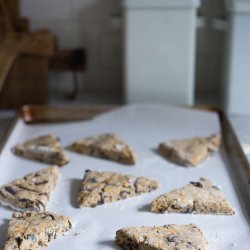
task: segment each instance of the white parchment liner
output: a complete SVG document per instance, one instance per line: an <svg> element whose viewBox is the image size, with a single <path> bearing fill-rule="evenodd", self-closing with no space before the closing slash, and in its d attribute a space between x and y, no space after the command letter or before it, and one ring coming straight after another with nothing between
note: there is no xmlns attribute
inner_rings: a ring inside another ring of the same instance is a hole
<svg viewBox="0 0 250 250"><path fill-rule="evenodd" d="M250 245L250 231L243 207L234 188L233 179L229 174L227 165L222 152L215 154L196 168L185 168L168 162L153 151L161 141L173 139L184 138L195 136L207 136L220 130L219 121L217 115L213 113L161 105L143 105L126 106L98 116L94 120L69 123L40 125L26 125L20 120L16 125L0 157L0 186L26 174L46 167L46 165L17 157L12 154L10 148L14 145L36 136L51 133L59 137L64 147L68 147L73 141L87 136L110 132L115 133L126 142L137 152L138 158L135 166L128 166L113 162L81 155L67 150L70 162L67 166L60 168L61 176L55 190L52 195L47 210L71 216L73 220L73 229L65 236L51 243L48 248L54 250L79 249L97 250L120 249L114 243L115 231L121 228L133 226L195 223L202 229L209 241L209 250L224 250L233 249L248 250ZM185 214L181 215L175 214L156 214L148 212L148 206L152 200L162 193L181 187L191 181L196 181L201 177L208 178L216 184L230 201L236 210L236 215L230 216L195 215ZM92 208L78 209L76 205L76 193L81 179L86 169L117 172L156 179L160 184L159 189L149 194L142 195L137 197ZM3 246L9 220L13 212L0 206L0 247Z"/></svg>

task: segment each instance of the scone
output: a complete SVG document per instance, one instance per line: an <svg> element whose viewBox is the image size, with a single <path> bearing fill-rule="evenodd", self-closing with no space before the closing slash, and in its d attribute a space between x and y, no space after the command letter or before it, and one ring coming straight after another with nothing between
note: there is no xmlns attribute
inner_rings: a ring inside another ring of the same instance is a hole
<svg viewBox="0 0 250 250"><path fill-rule="evenodd" d="M48 246L48 243L57 238L63 235L72 228L71 218L53 213L47 212L46 213L40 212L26 212L22 213L18 212L15 212L9 224L4 250L34 250L44 246Z"/></svg>
<svg viewBox="0 0 250 250"><path fill-rule="evenodd" d="M135 164L136 157L135 153L131 148L115 135L113 134L103 134L98 136L92 137L88 137L84 139L76 141L72 146L72 150L79 153L100 158L102 158L121 163L129 165L131 165Z"/></svg>
<svg viewBox="0 0 250 250"><path fill-rule="evenodd" d="M29 174L20 179L17 179L5 185L1 186L0 191L0 203L3 205L8 206L16 210L21 211L29 210L32 211L45 211L45 209L49 200L50 195L55 186L59 176L58 166L51 166L49 167Z"/></svg>
<svg viewBox="0 0 250 250"><path fill-rule="evenodd" d="M177 225L172 224L168 225L149 227L144 226L142 227L133 227L121 229L116 232L116 237L115 241L122 249L129 250L172 250L176 249L183 250L185 249L190 250L204 250L208 249L208 242L206 238L202 232L197 226L193 224L183 225Z"/></svg>
<svg viewBox="0 0 250 250"><path fill-rule="evenodd" d="M181 188L168 193L163 194L154 200L151 205L151 211L161 213L165 212L172 213L186 213L207 214L228 215L232 215L235 213L233 208L224 196L216 186L214 186L212 182L204 178L200 178L199 182L191 182L187 185Z"/></svg>
<svg viewBox="0 0 250 250"><path fill-rule="evenodd" d="M161 155L170 161L176 163L180 165L189 166L196 166L208 157L212 153L218 150L221 143L221 137L218 133L217 135L212 135L208 137L196 137L188 139L180 140L174 140L162 143L159 144L158 151Z"/></svg>
<svg viewBox="0 0 250 250"><path fill-rule="evenodd" d="M57 138L50 134L42 136L40 136L36 138L29 140L22 144L18 144L14 147L12 148L12 152L17 155L22 157L41 162L45 163L52 164L59 166L63 166L69 162L68 158L65 153L61 146L59 141L58 138Z"/></svg>
<svg viewBox="0 0 250 250"><path fill-rule="evenodd" d="M116 201L124 199L153 191L153 190L157 189L158 185L156 181L143 177L135 177L131 175L125 175L117 173L107 172L102 172L86 170L85 175L81 183L78 195L78 203L79 207L95 207L99 205Z"/></svg>

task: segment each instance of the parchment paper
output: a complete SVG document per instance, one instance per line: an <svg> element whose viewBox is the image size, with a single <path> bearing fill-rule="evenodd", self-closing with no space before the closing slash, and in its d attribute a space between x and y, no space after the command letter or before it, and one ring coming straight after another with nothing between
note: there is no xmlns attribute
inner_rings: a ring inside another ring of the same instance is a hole
<svg viewBox="0 0 250 250"><path fill-rule="evenodd" d="M138 158L135 166L127 166L109 161L81 155L67 150L70 162L67 166L60 168L61 176L55 190L52 195L47 210L71 216L73 220L73 229L63 237L54 241L49 245L48 249L74 249L103 250L120 249L114 244L115 232L121 228L133 226L148 226L170 224L182 224L195 223L202 229L209 241L209 250L224 250L233 249L248 250L250 245L250 231L244 208L241 204L233 184L233 177L229 175L228 167L222 152L215 154L196 168L187 168L176 165L167 161L155 153L154 150L160 142L167 140L195 136L206 136L220 131L218 116L213 113L168 106L144 104L140 105L126 106L98 116L94 120L69 123L42 125L26 125L20 120L16 125L0 157L0 185L4 184L29 173L46 167L46 164L30 161L13 155L10 151L11 147L30 138L48 133L52 133L61 139L62 145L66 148L74 141L80 138L105 132L115 133L126 142L137 152ZM196 181L201 177L208 178L216 184L230 201L236 210L236 215L230 216L175 214L155 214L148 211L148 206L152 200L161 194L183 186L192 181ZM81 179L86 169L105 171L112 171L155 179L160 183L159 189L151 193L128 199L92 208L78 209L76 205L76 193ZM8 223L12 215L12 211L0 206L0 247L3 246Z"/></svg>

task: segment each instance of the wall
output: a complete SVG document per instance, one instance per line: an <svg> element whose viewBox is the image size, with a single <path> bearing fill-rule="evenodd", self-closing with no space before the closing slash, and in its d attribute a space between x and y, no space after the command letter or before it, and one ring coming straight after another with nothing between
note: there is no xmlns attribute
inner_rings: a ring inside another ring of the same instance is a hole
<svg viewBox="0 0 250 250"><path fill-rule="evenodd" d="M119 91L122 87L122 31L116 24L115 15L120 12L119 1L115 0L38 0L21 0L21 15L29 18L31 22L31 26L33 30L44 28L50 29L55 35L57 39L59 48L79 47L83 46L87 49L88 55L88 66L87 73L80 76L85 88L93 90L109 90ZM60 84L60 88L71 87L68 83L72 81L70 74L53 74L51 81L57 86Z"/></svg>
<svg viewBox="0 0 250 250"><path fill-rule="evenodd" d="M58 38L58 44L60 48L74 47L83 46L87 48L89 56L88 69L82 80L85 88L95 90L118 91L122 89L122 30L116 24L115 16L121 12L119 0L21 0L21 14L30 18L33 29L48 27ZM197 34L196 87L197 92L205 92L218 93L220 88L222 71L222 62L224 46L224 32L213 30L212 17L224 17L225 15L223 0L203 0L199 15L205 16L206 23L205 27L198 29ZM69 86L68 83L72 80L70 75L53 74L52 81L57 86L60 81L60 86Z"/></svg>

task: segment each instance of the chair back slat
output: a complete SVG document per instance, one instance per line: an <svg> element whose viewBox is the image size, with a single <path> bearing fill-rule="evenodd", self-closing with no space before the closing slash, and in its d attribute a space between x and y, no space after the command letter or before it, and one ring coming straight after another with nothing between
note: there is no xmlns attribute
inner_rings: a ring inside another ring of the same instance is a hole
<svg viewBox="0 0 250 250"><path fill-rule="evenodd" d="M0 0L0 42L6 35L6 34L14 31L14 29L11 16L7 6L5 0Z"/></svg>

